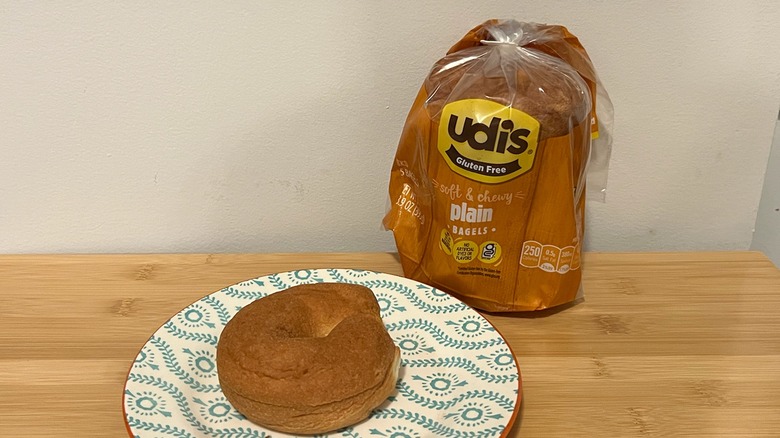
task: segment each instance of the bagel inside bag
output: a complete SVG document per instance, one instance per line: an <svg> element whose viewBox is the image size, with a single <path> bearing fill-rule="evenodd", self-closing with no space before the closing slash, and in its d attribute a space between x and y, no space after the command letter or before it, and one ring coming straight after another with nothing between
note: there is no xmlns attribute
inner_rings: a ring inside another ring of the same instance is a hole
<svg viewBox="0 0 780 438"><path fill-rule="evenodd" d="M563 26L490 20L471 30L433 66L410 109L396 152L389 183L390 208L382 224L393 232L405 276L449 292L474 307L494 312L539 310L572 301L581 293L581 260L585 215L586 179L589 192L603 198L611 144L612 106L581 43Z"/></svg>

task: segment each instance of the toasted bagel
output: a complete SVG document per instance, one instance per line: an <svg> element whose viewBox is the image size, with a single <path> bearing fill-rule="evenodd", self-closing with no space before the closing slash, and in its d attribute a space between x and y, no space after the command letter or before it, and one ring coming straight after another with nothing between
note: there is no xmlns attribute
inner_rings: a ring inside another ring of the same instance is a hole
<svg viewBox="0 0 780 438"><path fill-rule="evenodd" d="M319 283L296 286L255 301L241 309L228 323L221 334L217 348L218 376L224 395L235 408L250 420L264 427L287 433L316 434L330 431L356 423L364 419L393 392L398 376L400 351L390 337L380 316L380 310L373 292L364 286L338 283Z"/></svg>

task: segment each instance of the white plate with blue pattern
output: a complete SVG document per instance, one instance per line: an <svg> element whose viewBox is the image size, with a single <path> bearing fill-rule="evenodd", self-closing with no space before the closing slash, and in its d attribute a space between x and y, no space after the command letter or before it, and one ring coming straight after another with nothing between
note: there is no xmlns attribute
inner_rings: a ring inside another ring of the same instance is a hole
<svg viewBox="0 0 780 438"><path fill-rule="evenodd" d="M129 372L124 391L123 404L126 423L131 436L141 438L175 437L180 438L255 438L292 436L264 429L246 419L229 404L220 390L216 366L216 346L223 327L237 311L254 300L298 284L321 282L358 283L372 289L380 305L382 317L392 338L401 351L401 370L395 393L364 421L325 436L353 438L495 437L507 435L520 407L521 379L515 358L503 338L485 318L462 302L435 288L401 277L369 271L337 269L318 269L286 272L257 278L230 286L209 295L181 310L156 331L139 352Z"/></svg>

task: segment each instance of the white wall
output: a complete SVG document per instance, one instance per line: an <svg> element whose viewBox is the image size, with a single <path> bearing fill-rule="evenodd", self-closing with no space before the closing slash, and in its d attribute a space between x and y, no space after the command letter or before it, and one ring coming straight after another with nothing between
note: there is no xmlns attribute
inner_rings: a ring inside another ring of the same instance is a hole
<svg viewBox="0 0 780 438"><path fill-rule="evenodd" d="M493 16L566 24L587 46L616 106L615 145L607 203L589 206L588 244L594 250L747 248L750 243L780 95L780 42L776 31L780 10L776 1L497 1L487 5L467 0L398 2L374 1L305 2L267 1L217 2L85 2L3 2L0 6L0 252L272 251L393 250L392 234L380 230L390 163L408 107L431 64L471 27Z"/></svg>

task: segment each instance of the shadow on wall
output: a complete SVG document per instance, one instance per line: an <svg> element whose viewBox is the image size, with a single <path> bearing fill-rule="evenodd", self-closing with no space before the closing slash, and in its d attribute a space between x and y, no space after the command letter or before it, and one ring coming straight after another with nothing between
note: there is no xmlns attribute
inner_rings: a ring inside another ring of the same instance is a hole
<svg viewBox="0 0 780 438"><path fill-rule="evenodd" d="M774 137L766 171L761 200L759 206L751 248L765 253L777 267L780 267L780 113L778 113L778 120L775 127Z"/></svg>

